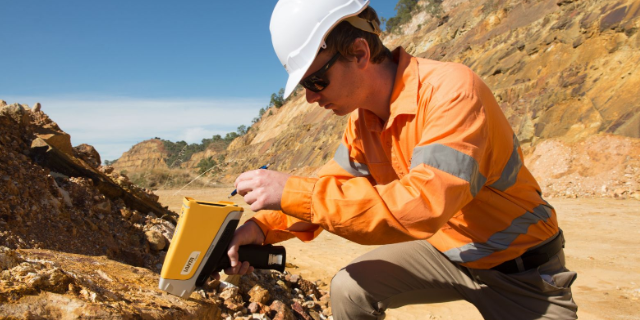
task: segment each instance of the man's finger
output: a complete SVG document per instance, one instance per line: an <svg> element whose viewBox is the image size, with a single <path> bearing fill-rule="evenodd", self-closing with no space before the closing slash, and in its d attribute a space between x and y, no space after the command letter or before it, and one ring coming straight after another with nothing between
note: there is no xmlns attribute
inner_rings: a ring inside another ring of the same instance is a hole
<svg viewBox="0 0 640 320"><path fill-rule="evenodd" d="M250 192L254 189L254 187L251 180L244 180L237 184L236 187L237 192L242 196L243 196Z"/></svg>
<svg viewBox="0 0 640 320"><path fill-rule="evenodd" d="M236 242L232 241L232 242L227 253L229 257L231 268L232 268L239 264L239 257L238 250L239 246Z"/></svg>
<svg viewBox="0 0 640 320"><path fill-rule="evenodd" d="M254 175L250 173L253 171L248 171L239 175L236 179L234 183L234 184L237 189L238 184L244 181L251 180L253 176Z"/></svg>
<svg viewBox="0 0 640 320"><path fill-rule="evenodd" d="M238 274L243 275L247 274L250 267L250 266L249 262L245 262L247 261L243 262L242 263L240 269L239 268Z"/></svg>

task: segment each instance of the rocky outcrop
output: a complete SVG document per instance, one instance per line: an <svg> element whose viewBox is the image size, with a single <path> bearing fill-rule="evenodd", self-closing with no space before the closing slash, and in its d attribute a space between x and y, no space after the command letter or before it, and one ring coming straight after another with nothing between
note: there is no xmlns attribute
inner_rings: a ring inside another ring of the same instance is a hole
<svg viewBox="0 0 640 320"><path fill-rule="evenodd" d="M133 184L126 175L116 173L113 167L100 165L100 156L93 147L86 145L75 146L68 154L64 143L58 144L44 138L53 136L68 137L39 107L31 109L19 104L7 106L0 101L0 208L0 316L12 319L76 319L88 317L106 319L249 319L294 318L294 313L306 317L331 314L327 308L328 295L320 293L314 284L299 278L289 281L290 275L266 272L239 278L239 286L222 286L215 280L185 299L169 295L158 289L159 273L174 233L177 214L160 205L156 195ZM45 126L51 130L43 135L41 128Z"/></svg>
<svg viewBox="0 0 640 320"><path fill-rule="evenodd" d="M116 262L103 256L88 256L41 249L29 249L13 250L0 246L1 273L0 292L0 313L5 317L16 319L79 319L84 318L107 319L220 319L220 308L211 298L193 293L190 299L183 299L166 294L157 288L158 275L150 270Z"/></svg>
<svg viewBox="0 0 640 320"><path fill-rule="evenodd" d="M92 161L100 158L89 145L75 148L89 163L82 159L69 154L41 138L41 127L56 128L56 134L63 136L62 132L47 115L40 111L33 111L17 103L0 109L0 217L0 244L12 248L44 248L88 255L102 255L134 265L155 268L163 257L156 252L150 251L145 241L143 227L159 217L172 221L176 220L177 215L158 204L158 197L149 191L132 185L125 176L118 175L109 167L96 167ZM122 212L133 212L129 216Z"/></svg>
<svg viewBox="0 0 640 320"><path fill-rule="evenodd" d="M140 171L146 171L156 169L166 169L169 167L165 162L165 158L168 158L168 153L163 146L163 142L159 139L149 139L135 145L128 151L123 154L113 165L115 169L119 172L125 171L129 173L134 173Z"/></svg>
<svg viewBox="0 0 640 320"><path fill-rule="evenodd" d="M269 169L293 173L299 175L312 175L325 163L332 158L335 151L341 140L342 134L348 118L335 116L331 111L308 104L303 94L297 94L286 106L279 109L271 108L273 114L269 116L268 112L250 133L233 141L227 150L225 161L227 166L221 178L224 181L233 181L239 172L255 169L266 164L271 164Z"/></svg>
<svg viewBox="0 0 640 320"><path fill-rule="evenodd" d="M387 41L390 46L402 45L413 54L437 60L458 62L469 66L484 79L491 88L525 148L541 139L558 138L567 142L574 142L602 132L640 139L640 107L633 95L640 83L640 75L635 71L635 61L640 60L640 38L637 31L640 26L640 6L637 1L597 1L593 0L569 1L545 0L537 1L491 0L480 1L444 1L443 6L448 9L441 18L432 18L408 31L412 34Z"/></svg>
<svg viewBox="0 0 640 320"><path fill-rule="evenodd" d="M615 151L604 147L603 157L590 157L582 147L585 143L597 145L613 141L622 148L632 150L640 135L640 105L636 97L636 88L640 87L640 73L634 72L640 57L640 5L637 1L555 0L520 1L512 0L444 0L436 17L425 12L419 13L403 28L403 35L384 35L384 42L390 49L402 45L411 55L465 64L482 77L492 90L517 135L524 150L527 164L536 172L544 191L561 197L560 184L550 189L558 178L589 180L592 176L574 165L579 162L571 161L562 173L553 173L538 158L541 151L551 145L561 145L572 150L572 157L581 159L581 166L602 169L601 175L616 177L602 182L600 189L615 190L622 184L633 193L637 184L625 180L624 172L604 164L615 156ZM337 117L327 111L305 102L303 90L279 109L270 108L247 134L233 141L226 151L208 151L194 155L186 168L195 168L201 159L214 155L214 159L224 158L208 178L229 184L242 172L270 163L271 169L307 176L313 176L320 166L333 156L346 123L346 117ZM613 192L600 192L582 184L572 186L570 194L589 196L612 196ZM638 168L633 159L627 163L632 172Z"/></svg>

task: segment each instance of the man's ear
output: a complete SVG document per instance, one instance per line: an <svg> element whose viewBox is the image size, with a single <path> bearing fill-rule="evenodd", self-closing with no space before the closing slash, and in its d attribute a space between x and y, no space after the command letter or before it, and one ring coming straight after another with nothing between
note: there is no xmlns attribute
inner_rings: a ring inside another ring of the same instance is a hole
<svg viewBox="0 0 640 320"><path fill-rule="evenodd" d="M358 68L365 68L368 66L370 58L370 49L367 41L363 38L357 38L352 45L352 52L355 59L356 64Z"/></svg>

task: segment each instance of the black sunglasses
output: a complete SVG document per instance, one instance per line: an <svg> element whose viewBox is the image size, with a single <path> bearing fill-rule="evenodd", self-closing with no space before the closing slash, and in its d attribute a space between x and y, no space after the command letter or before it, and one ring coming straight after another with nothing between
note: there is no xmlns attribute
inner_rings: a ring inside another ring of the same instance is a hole
<svg viewBox="0 0 640 320"><path fill-rule="evenodd" d="M308 76L300 81L300 84L305 88L310 90L314 92L319 92L323 90L330 84L329 80L325 76L325 74L338 58L341 55L338 51L328 62L317 71Z"/></svg>

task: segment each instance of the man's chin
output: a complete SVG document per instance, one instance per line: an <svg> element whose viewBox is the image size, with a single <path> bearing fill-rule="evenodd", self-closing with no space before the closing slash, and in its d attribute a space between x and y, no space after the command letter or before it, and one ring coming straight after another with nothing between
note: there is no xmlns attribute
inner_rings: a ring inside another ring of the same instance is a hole
<svg viewBox="0 0 640 320"><path fill-rule="evenodd" d="M339 116L344 116L348 114L348 112L343 112L345 111L341 110L332 109L332 110L334 114L334 115Z"/></svg>

